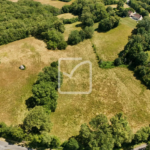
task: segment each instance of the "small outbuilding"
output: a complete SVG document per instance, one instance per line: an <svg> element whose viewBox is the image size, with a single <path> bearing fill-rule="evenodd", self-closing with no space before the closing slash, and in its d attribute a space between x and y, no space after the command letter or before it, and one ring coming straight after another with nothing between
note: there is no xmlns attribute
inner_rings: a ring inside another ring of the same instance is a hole
<svg viewBox="0 0 150 150"><path fill-rule="evenodd" d="M22 64L19 68L19 69L24 70L25 68L24 64L23 66Z"/></svg>

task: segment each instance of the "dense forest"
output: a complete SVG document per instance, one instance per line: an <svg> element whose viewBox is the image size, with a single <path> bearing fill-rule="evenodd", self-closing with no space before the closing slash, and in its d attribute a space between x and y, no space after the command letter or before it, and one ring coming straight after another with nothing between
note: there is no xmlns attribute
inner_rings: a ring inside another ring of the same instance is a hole
<svg viewBox="0 0 150 150"><path fill-rule="evenodd" d="M48 5L43 5L39 2L35 2L31 0L20 0L16 3L14 3L10 1L4 0L0 0L0 14L1 12L0 19L0 45L6 44L14 41L28 37L31 35L38 38L43 40L47 43L48 47L49 48L53 48L54 50L57 46L61 49L66 47L66 44L64 40L62 35L61 35L64 31L65 30L63 22L56 17L59 13L60 15L60 10L52 6ZM45 34L47 34L46 38ZM59 35L59 37L56 36Z"/></svg>

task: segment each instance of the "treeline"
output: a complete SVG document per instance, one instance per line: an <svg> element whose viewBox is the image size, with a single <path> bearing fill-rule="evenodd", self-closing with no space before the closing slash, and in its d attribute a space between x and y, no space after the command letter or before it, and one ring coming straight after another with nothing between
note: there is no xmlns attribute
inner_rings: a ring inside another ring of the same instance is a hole
<svg viewBox="0 0 150 150"><path fill-rule="evenodd" d="M106 18L108 14L107 13L105 6L102 2L100 2L92 0L88 1L89 0L77 0L70 5L66 5L62 7L62 11L63 13L67 13L69 12L75 15L78 15L80 20L81 20L84 25L87 26L93 25L94 22L98 22L102 19Z"/></svg>
<svg viewBox="0 0 150 150"><path fill-rule="evenodd" d="M48 46L49 49L53 48L53 49L57 48L61 49L65 49L65 42L63 38L60 39L62 40L53 40L55 39L55 35L58 34L62 37L62 34L65 30L63 22L56 17L61 12L59 9L49 5L43 5L39 2L36 2L32 0L20 0L16 3L11 2L11 1L4 0L0 0L0 14L1 12L0 21L0 45L6 44L14 41L28 37L31 35L41 39L46 40L46 42ZM47 34L47 38L44 37L45 34ZM53 30L52 32L50 31ZM55 46L50 46L53 45Z"/></svg>
<svg viewBox="0 0 150 150"><path fill-rule="evenodd" d="M71 31L71 32L68 38L68 44L72 45L76 45L77 44L85 39L89 39L92 38L94 31L93 27L85 27L84 29L79 31L77 30Z"/></svg>
<svg viewBox="0 0 150 150"><path fill-rule="evenodd" d="M116 0L103 0L104 4L107 5L118 4L118 1Z"/></svg>
<svg viewBox="0 0 150 150"><path fill-rule="evenodd" d="M51 130L52 124L50 120L50 116L51 112L54 112L57 106L57 100L58 96L57 92L58 86L58 62L54 62L48 67L43 68L43 72L39 73L37 80L33 85L32 90L33 95L26 102L26 104L29 109L29 111L27 115L24 119L23 124L21 124L17 126L8 126L7 127L5 123L0 123L0 137L6 138L7 140L11 140L17 142L26 141L27 146L29 146L33 148L55 148L59 147L60 143L59 139L55 136L49 134L50 130ZM62 74L61 74L59 82L60 82L60 86L62 83Z"/></svg>
<svg viewBox="0 0 150 150"><path fill-rule="evenodd" d="M141 2L139 2L135 0L130 0L129 5L137 12L144 17L145 16L149 16L149 11L144 9L141 4L143 3Z"/></svg>
<svg viewBox="0 0 150 150"><path fill-rule="evenodd" d="M150 67L149 56L147 52L148 51L150 50L150 18L148 17L144 17L144 19L137 24L137 28L129 39L129 40L123 51L119 54L119 59L118 57L115 61L117 65L125 64L133 67L134 69L135 75L142 80L143 83L149 88L150 88Z"/></svg>
<svg viewBox="0 0 150 150"><path fill-rule="evenodd" d="M116 27L119 23L119 19L116 15L115 11L109 7L106 10L104 3L102 2L91 0L90 1L86 0L77 0L70 5L66 5L62 7L62 11L63 13L67 13L69 12L75 15L78 15L79 19L82 23L82 28L93 26L95 22L100 22L99 29L104 31L109 30L112 28ZM105 28L102 26L106 26ZM113 21L114 19L114 23Z"/></svg>
<svg viewBox="0 0 150 150"><path fill-rule="evenodd" d="M149 142L150 134L150 127L144 127L139 130L134 134L133 133L129 124L126 117L121 113L119 113L112 117L109 121L106 116L102 114L98 115L94 118L87 124L82 124L78 135L70 138L62 144L63 150L91 150L95 149L110 150L122 148L125 149L132 149L135 144L139 144L143 142L147 143Z"/></svg>
<svg viewBox="0 0 150 150"><path fill-rule="evenodd" d="M150 1L148 0L137 0L137 3L146 10L150 12Z"/></svg>

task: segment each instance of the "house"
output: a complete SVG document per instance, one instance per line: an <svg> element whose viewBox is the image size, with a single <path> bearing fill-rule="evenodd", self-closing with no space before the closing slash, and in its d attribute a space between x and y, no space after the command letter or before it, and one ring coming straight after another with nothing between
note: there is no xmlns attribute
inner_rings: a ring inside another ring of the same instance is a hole
<svg viewBox="0 0 150 150"><path fill-rule="evenodd" d="M128 11L128 16L131 17L134 15L132 11Z"/></svg>
<svg viewBox="0 0 150 150"><path fill-rule="evenodd" d="M142 20L143 19L142 15L138 14L134 14L132 17L133 19L138 20Z"/></svg>

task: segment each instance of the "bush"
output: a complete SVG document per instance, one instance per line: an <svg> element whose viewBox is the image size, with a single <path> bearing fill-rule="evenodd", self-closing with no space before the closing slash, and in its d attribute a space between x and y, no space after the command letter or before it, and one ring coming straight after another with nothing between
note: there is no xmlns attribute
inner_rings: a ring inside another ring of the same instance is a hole
<svg viewBox="0 0 150 150"><path fill-rule="evenodd" d="M116 58L114 62L114 65L117 66L121 65L122 63L122 62L121 58Z"/></svg>
<svg viewBox="0 0 150 150"><path fill-rule="evenodd" d="M66 49L67 45L67 42L63 41L58 44L58 48L59 50Z"/></svg>
<svg viewBox="0 0 150 150"><path fill-rule="evenodd" d="M109 61L103 62L105 61L101 62L100 60L99 64L100 68L109 69L110 68L114 68L115 66L114 67L114 62Z"/></svg>
<svg viewBox="0 0 150 150"><path fill-rule="evenodd" d="M65 13L69 13L70 11L70 5L64 5L62 8L62 12Z"/></svg>
<svg viewBox="0 0 150 150"><path fill-rule="evenodd" d="M23 126L26 132L29 133L34 133L38 134L44 131L49 132L50 132L51 126L51 122L49 118L49 114L46 113L45 109L41 106L37 106L33 108L25 118L23 124Z"/></svg>
<svg viewBox="0 0 150 150"><path fill-rule="evenodd" d="M73 30L75 31L71 31L71 32L68 39L68 44L73 45L74 45L78 44L81 40L81 38L78 30Z"/></svg>
<svg viewBox="0 0 150 150"><path fill-rule="evenodd" d="M118 26L119 22L119 17L115 16L111 16L108 18L106 18L100 21L98 29L101 31L107 31L117 26Z"/></svg>
<svg viewBox="0 0 150 150"><path fill-rule="evenodd" d="M53 49L54 51L57 47L57 43L50 40L51 41L47 42L47 48L49 49Z"/></svg>
<svg viewBox="0 0 150 150"><path fill-rule="evenodd" d="M84 27L86 28L82 30L85 32L85 39L88 39L92 38L94 32L94 28L92 27Z"/></svg>
<svg viewBox="0 0 150 150"><path fill-rule="evenodd" d="M78 17L74 18L68 19L63 19L63 23L66 24L71 24L80 20L79 19Z"/></svg>

